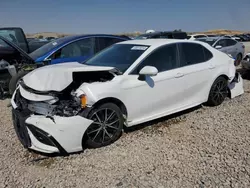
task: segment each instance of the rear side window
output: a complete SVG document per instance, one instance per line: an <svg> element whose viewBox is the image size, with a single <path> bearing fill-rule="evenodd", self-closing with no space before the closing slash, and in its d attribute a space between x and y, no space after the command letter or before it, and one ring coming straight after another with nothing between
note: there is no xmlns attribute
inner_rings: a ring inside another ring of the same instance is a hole
<svg viewBox="0 0 250 188"><path fill-rule="evenodd" d="M207 49L202 46L203 45L192 43L181 43L180 45L179 43L180 55L180 65L182 66L186 66L195 64L202 63L212 58L212 53Z"/></svg>

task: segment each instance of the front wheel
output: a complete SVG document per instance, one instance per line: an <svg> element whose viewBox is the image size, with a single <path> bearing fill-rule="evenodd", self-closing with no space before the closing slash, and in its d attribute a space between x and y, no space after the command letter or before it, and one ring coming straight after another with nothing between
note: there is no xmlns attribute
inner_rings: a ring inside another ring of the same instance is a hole
<svg viewBox="0 0 250 188"><path fill-rule="evenodd" d="M103 104L91 111L89 115L88 114L88 119L90 119L94 121L89 127L86 131L85 135L86 137L86 145L91 148L96 148L108 145L114 142L121 136L124 122L124 119L121 111L119 107L116 105L112 103L107 103Z"/></svg>
<svg viewBox="0 0 250 188"><path fill-rule="evenodd" d="M18 85L19 80L29 72L30 71L26 71L22 70L18 72L17 73L17 74L12 77L9 83L9 93L12 95L13 94L15 90Z"/></svg>
<svg viewBox="0 0 250 188"><path fill-rule="evenodd" d="M228 95L228 82L226 78L222 77L218 77L214 82L210 90L210 91L207 103L210 106L217 106L221 104L223 104L222 103Z"/></svg>

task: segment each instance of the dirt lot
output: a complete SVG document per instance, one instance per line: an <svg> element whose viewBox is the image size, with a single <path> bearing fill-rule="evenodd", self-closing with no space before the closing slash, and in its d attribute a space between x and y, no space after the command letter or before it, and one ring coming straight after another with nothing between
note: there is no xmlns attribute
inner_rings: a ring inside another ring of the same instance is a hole
<svg viewBox="0 0 250 188"><path fill-rule="evenodd" d="M66 157L59 156L55 157L47 157L29 152L23 148L17 139L11 121L11 108L7 108L8 100L0 101L0 124L1 128L0 135L0 187L47 187L143 187L250 187L250 118L249 114L250 110L250 80L244 80L245 94L232 100L227 99L222 105L214 108L201 106L184 113L161 119L156 122L152 122L150 126L138 126L136 130L126 133L115 143L107 147L93 150L86 150L82 153L73 155Z"/></svg>

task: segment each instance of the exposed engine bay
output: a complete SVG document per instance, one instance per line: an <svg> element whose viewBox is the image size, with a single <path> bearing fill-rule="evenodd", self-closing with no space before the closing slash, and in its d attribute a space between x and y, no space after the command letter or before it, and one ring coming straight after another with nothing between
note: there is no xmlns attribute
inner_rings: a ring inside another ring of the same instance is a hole
<svg viewBox="0 0 250 188"><path fill-rule="evenodd" d="M115 76L115 71L93 71L89 72L72 72L73 79L72 83L67 87L63 90L59 92L55 91L38 91L31 88L26 85L23 80L20 81L20 85L16 92L16 96L15 101L18 107L22 109L27 109L31 113L38 115L44 115L47 117L58 116L65 117L69 117L78 115L83 109L81 102L81 98L76 96L75 91L83 84L89 84L95 82L104 82L112 80ZM35 101L29 100L25 98L26 91L30 95L49 96L53 98L48 100L42 101ZM86 106L84 110L88 107Z"/></svg>

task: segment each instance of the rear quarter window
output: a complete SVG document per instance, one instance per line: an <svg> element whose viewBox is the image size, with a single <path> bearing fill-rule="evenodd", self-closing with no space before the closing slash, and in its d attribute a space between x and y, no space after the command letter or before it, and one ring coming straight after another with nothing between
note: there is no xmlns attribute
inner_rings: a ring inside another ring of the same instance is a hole
<svg viewBox="0 0 250 188"><path fill-rule="evenodd" d="M213 58L213 54L206 48L202 46L204 53L204 57L205 59L203 60L208 61Z"/></svg>

